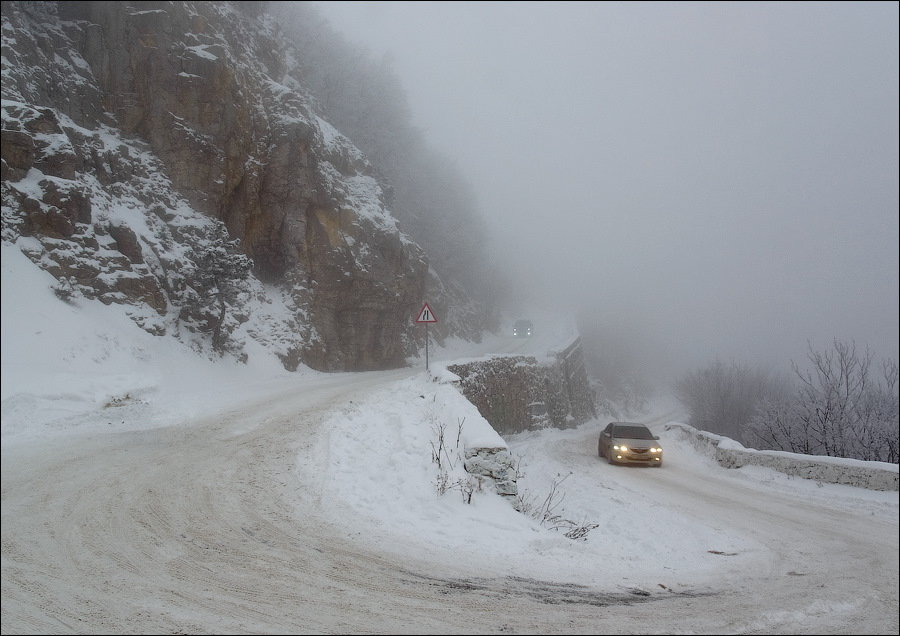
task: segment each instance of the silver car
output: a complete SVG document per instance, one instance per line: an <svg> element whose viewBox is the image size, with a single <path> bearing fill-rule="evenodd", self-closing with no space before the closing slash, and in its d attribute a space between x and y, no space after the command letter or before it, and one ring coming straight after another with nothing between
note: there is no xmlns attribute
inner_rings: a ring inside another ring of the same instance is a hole
<svg viewBox="0 0 900 636"><path fill-rule="evenodd" d="M638 464L658 467L662 465L663 457L663 450L658 442L659 437L653 435L646 425L636 423L624 422L612 422L601 432L598 443L598 456L607 458L609 464Z"/></svg>

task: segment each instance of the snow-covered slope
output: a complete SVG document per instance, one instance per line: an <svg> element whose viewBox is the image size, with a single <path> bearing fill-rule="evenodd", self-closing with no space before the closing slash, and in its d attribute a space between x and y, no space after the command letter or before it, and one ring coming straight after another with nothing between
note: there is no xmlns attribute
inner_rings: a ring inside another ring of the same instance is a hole
<svg viewBox="0 0 900 636"><path fill-rule="evenodd" d="M432 349L431 372L416 358L407 369L359 373L287 372L268 350L251 351L246 365L230 359L203 360L182 344L146 334L115 305L80 299L68 305L49 290L52 280L16 249L2 247L2 309L3 633L188 632L426 632L621 633L648 632L735 633L892 633L898 626L898 494L801 480L759 466L728 471L665 428L674 406L661 402L647 418L665 446L666 466L659 470L609 466L596 456L600 421L574 429L525 433L502 440L519 462L522 513L490 491L475 491L470 501L451 483L460 475L459 444L498 439L448 382L443 369L451 361L540 344L507 337ZM433 452L443 424L451 486L441 495Z"/></svg>

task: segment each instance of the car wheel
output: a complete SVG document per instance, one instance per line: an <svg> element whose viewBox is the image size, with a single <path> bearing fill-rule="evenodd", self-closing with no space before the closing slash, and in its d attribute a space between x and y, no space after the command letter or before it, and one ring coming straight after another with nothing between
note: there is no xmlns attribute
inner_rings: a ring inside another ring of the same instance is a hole
<svg viewBox="0 0 900 636"><path fill-rule="evenodd" d="M608 463L612 465L616 465L616 461L614 460L612 452L608 451L607 450L607 455Z"/></svg>

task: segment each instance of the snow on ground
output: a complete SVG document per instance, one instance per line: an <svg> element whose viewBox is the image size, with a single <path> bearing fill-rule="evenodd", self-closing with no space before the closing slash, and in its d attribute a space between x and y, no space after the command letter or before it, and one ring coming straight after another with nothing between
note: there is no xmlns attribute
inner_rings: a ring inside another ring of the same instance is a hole
<svg viewBox="0 0 900 636"><path fill-rule="evenodd" d="M322 484L321 507L336 520L352 519L356 533L385 551L420 555L515 576L579 582L607 589L686 589L706 586L725 576L776 568L756 532L744 532L740 505L713 521L682 494L682 474L708 484L713 499L718 484L748 492L748 505L776 491L801 506L811 502L897 525L899 494L811 482L755 466L728 472L662 428L677 407L664 399L642 416L662 438L667 466L645 469L608 466L598 460L595 441L606 421L592 421L576 429L521 433L503 440L448 381L447 363L492 352L540 353L556 341L562 348L573 335L570 323L535 316L541 338L521 342L501 333L477 344L454 341L444 348L432 347L427 372L423 360L414 361L408 370L362 374L324 374L303 368L293 374L285 371L274 357L250 345L248 364L205 360L173 338L154 337L137 328L121 308L83 300L69 306L53 295L53 278L37 269L15 246L2 245L2 443L4 448L52 437L184 425L247 402L290 390L299 393L320 383L347 380L348 388L361 377L385 378L361 398L337 405L327 418L320 463L297 462L295 475L299 485L310 479ZM531 512L547 504L553 516L588 529L582 539L572 539L489 492L475 492L468 503L459 488L438 496L433 452L443 426L448 454L444 462L452 479L464 476L458 451L467 444L505 444L520 463L519 492Z"/></svg>
<svg viewBox="0 0 900 636"><path fill-rule="evenodd" d="M361 404L350 404L333 416L328 480L335 516L348 506L370 520L375 528L432 546L438 536L448 551L461 546L483 553L483 558L512 559L523 550L545 563L541 567L569 573L607 552L619 532L640 533L641 557L651 566L672 553L695 554L704 545L714 545L725 551L738 551L740 542L682 518L646 509L653 504L637 501L624 510L614 505L620 496L610 485L599 490L589 474L572 474L566 460L546 450L584 436L583 453L596 460L595 438L606 422L593 421L576 430L522 433L504 441L449 382L446 364L470 359L483 352L518 346L518 353L533 353L567 345L575 333L571 322L536 313L537 336L532 340L514 340L505 335L491 336L483 343L452 341L444 348L431 346L428 373L423 360L411 361L410 377L393 383ZM2 437L4 445L24 438L163 426L220 411L262 395L336 376L302 368L293 374L284 370L274 356L251 348L248 364L205 360L174 339L151 336L134 325L123 308L80 299L75 306L62 302L52 293L53 277L37 269L15 246L2 245ZM431 457L442 425L452 454L451 479L465 477L459 452L467 445L507 445L520 463L520 496L537 510L555 487L554 513L578 524L603 523L603 530L591 530L590 541L580 542L565 538L562 532L542 532L532 517L517 513L501 498L478 492L467 505L459 488L437 497L437 468ZM755 466L732 472L737 478L787 492L841 498L897 519L897 495L831 485L824 487ZM666 446L667 454L691 453L672 437ZM698 457L697 462L712 473L723 472L714 462ZM673 412L674 404L661 401L652 408L656 412ZM681 537L681 545L656 540L662 535Z"/></svg>

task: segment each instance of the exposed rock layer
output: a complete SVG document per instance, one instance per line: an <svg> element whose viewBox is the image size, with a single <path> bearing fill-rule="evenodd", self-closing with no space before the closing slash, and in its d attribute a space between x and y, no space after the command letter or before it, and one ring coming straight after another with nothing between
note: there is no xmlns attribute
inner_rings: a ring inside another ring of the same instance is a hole
<svg viewBox="0 0 900 636"><path fill-rule="evenodd" d="M416 349L418 336L413 320L424 298L428 267L425 253L398 230L364 156L316 113L299 82L300 70L274 26L220 2L59 2L59 14L37 7L56 3L3 3L3 144L2 165L4 241L27 235L39 241L25 253L61 280L76 285L83 295L152 309L160 318L148 321L144 310L134 312L154 334L204 323L205 316L191 314L181 305L191 283L192 251L210 231L203 219L222 222L253 262L254 279L246 294L259 293L267 284L280 288L294 317L293 324L280 326L277 349L288 369L303 363L321 370L359 370L401 366ZM247 318L231 321L232 332ZM138 215L121 213L129 205Z"/></svg>

